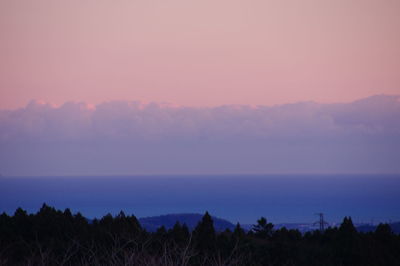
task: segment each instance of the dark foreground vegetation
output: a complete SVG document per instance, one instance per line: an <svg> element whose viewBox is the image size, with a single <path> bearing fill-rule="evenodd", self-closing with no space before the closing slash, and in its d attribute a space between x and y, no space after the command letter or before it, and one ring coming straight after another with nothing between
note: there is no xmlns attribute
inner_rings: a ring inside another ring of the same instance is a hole
<svg viewBox="0 0 400 266"><path fill-rule="evenodd" d="M253 230L246 232L238 224L233 231L216 232L210 215L206 213L195 229L191 232L186 225L177 224L171 229L160 228L155 232L148 232L143 229L135 216L127 216L122 212L116 216L106 215L102 219L89 221L79 213L73 215L70 210L60 211L48 206L44 205L37 214L29 214L18 208L12 217L5 214L0 215L0 265L308 265L364 265L400 265L400 236L392 233L390 226L386 224L379 225L374 233L358 233L353 225L351 218L345 218L339 228L329 228L323 232L317 231L307 233L303 235L298 231L284 229L274 230L273 225L264 218L259 219Z"/></svg>

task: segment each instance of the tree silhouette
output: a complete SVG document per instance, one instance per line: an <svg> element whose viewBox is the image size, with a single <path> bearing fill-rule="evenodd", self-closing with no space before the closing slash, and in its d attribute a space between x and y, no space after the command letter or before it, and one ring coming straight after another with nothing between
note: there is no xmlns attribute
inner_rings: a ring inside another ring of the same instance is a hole
<svg viewBox="0 0 400 266"><path fill-rule="evenodd" d="M252 226L254 227L251 229L254 231L255 235L261 238L266 238L271 237L273 228L273 224L272 223L268 223L266 218L265 217L261 217L258 221L257 219L257 224Z"/></svg>
<svg viewBox="0 0 400 266"><path fill-rule="evenodd" d="M374 266L378 265L393 266L400 266L400 236L387 224L379 224L374 233L358 233L350 217L345 217L339 228L333 227L321 232L319 230L308 232L303 235L297 230L289 230L285 228L273 230L273 225L262 216L250 232L245 232L238 223L234 230L216 231L211 217L207 211L192 233L185 224L176 223L168 232L165 227L161 227L155 232L146 232L135 217L121 212L114 217L110 213L99 220L95 219L90 222L80 213L73 214L68 208L61 212L43 203L42 208L35 214L29 214L19 207L11 217L5 213L0 215L0 265L203 265L289 265L304 266L313 265Z"/></svg>
<svg viewBox="0 0 400 266"><path fill-rule="evenodd" d="M237 223L234 229L233 233L233 237L237 239L241 239L244 238L245 234L245 231L241 228L240 223Z"/></svg>
<svg viewBox="0 0 400 266"><path fill-rule="evenodd" d="M184 224L183 226L178 222L176 222L172 229L170 229L168 233L175 242L179 244L180 243L186 243L186 242L189 238L190 235L188 227Z"/></svg>
<svg viewBox="0 0 400 266"><path fill-rule="evenodd" d="M205 251L212 252L215 250L215 245L216 239L215 230L213 225L213 221L211 217L207 211L202 218L203 219L199 222L194 231L195 238L196 240L196 244L197 248L201 251Z"/></svg>
<svg viewBox="0 0 400 266"><path fill-rule="evenodd" d="M351 217L344 217L343 221L339 228L339 232L344 236L352 236L357 233L357 231L352 221Z"/></svg>

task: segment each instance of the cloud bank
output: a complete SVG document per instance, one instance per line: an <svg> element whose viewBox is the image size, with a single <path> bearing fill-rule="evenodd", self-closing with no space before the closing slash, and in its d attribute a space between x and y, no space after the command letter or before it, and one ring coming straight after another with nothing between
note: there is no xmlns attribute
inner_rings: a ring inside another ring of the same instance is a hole
<svg viewBox="0 0 400 266"><path fill-rule="evenodd" d="M400 96L379 95L359 100L351 103L325 104L306 102L275 106L260 106L232 105L209 108L180 107L166 104L119 101L107 102L94 106L83 103L69 102L57 107L47 103L32 101L23 109L0 111L0 172L4 175L76 175L147 174L188 174L299 173L400 173Z"/></svg>

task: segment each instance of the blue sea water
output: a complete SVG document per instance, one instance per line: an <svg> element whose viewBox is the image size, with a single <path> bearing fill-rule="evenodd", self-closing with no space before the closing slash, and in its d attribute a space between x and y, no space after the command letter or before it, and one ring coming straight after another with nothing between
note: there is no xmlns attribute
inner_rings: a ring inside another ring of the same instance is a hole
<svg viewBox="0 0 400 266"><path fill-rule="evenodd" d="M189 176L135 176L29 177L0 177L0 212L13 213L18 206L35 213L44 202L59 209L70 208L75 212L79 211L89 218L100 217L108 213L114 214L122 210L126 213L142 217L172 213L204 213L207 209L212 215L228 219L233 222L252 223L262 216L275 223L310 222L317 220L315 213L323 212L328 222L339 222L345 216L351 216L355 222L381 222L400 221L400 175L259 175Z"/></svg>

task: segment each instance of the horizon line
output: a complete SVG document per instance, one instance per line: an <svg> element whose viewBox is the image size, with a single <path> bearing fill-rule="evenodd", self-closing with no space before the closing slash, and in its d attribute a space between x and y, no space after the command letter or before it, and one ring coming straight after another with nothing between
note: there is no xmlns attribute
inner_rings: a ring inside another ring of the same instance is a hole
<svg viewBox="0 0 400 266"><path fill-rule="evenodd" d="M212 176L217 177L237 177L250 176L254 177L271 176L291 176L289 177L298 176L339 176L376 176L380 175L389 176L400 176L400 172L398 173L360 173L347 173L343 172L339 173L307 173L303 172L301 173L204 173L200 174L196 173L159 173L127 174L58 174L50 175L52 174L35 175L10 175L0 174L0 178L48 178L52 177L57 178L63 178L67 177L74 178L91 178L120 177L180 177L178 178L187 177L208 177Z"/></svg>

